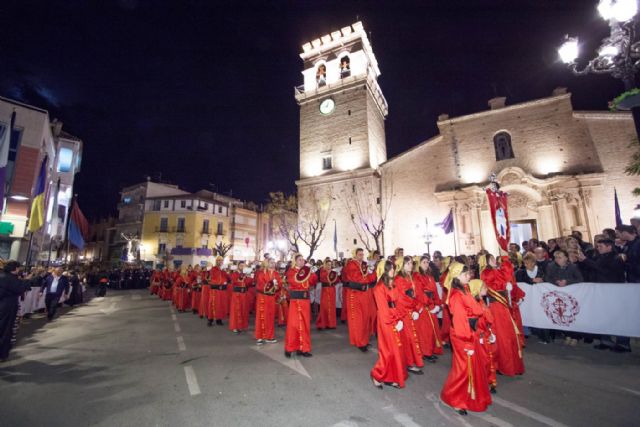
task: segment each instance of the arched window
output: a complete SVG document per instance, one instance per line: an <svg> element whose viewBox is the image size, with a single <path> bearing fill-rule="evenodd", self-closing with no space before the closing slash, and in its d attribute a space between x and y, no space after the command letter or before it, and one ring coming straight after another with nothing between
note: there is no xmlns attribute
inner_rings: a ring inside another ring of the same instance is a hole
<svg viewBox="0 0 640 427"><path fill-rule="evenodd" d="M494 135L494 139L493 137L495 151L496 161L511 159L515 157L512 149L511 141L511 137L509 133L505 131L501 131Z"/></svg>
<svg viewBox="0 0 640 427"><path fill-rule="evenodd" d="M326 63L322 63L317 66L316 71L316 77L317 87L321 87L326 85Z"/></svg>
<svg viewBox="0 0 640 427"><path fill-rule="evenodd" d="M350 60L348 55L346 55L340 58L340 77L342 78L349 77L351 73L350 66Z"/></svg>

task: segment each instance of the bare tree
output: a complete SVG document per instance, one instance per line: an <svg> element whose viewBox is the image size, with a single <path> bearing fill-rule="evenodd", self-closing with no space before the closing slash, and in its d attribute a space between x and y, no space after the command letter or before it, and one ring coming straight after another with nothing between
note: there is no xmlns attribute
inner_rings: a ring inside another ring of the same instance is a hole
<svg viewBox="0 0 640 427"><path fill-rule="evenodd" d="M309 254L307 259L310 259L323 241L324 235L331 204L331 188L322 189L316 188L303 190L304 192L299 199L299 203L298 234L300 239L309 249Z"/></svg>
<svg viewBox="0 0 640 427"><path fill-rule="evenodd" d="M351 188L342 189L348 193L340 197L348 212L358 238L369 252L377 250L384 256L384 231L393 196L393 179L391 175L387 175L384 180L377 174L372 178L361 179L352 184Z"/></svg>
<svg viewBox="0 0 640 427"><path fill-rule="evenodd" d="M228 252L232 249L233 245L234 244L226 244L223 242L219 242L214 245L214 250L215 254L223 257L224 258Z"/></svg>
<svg viewBox="0 0 640 427"><path fill-rule="evenodd" d="M272 230L277 239L286 241L288 246L284 251L283 248L276 247L277 250L282 251L284 256L289 251L299 252L300 236L298 232L298 200L296 195L286 195L282 192L269 192L270 200L266 206L266 211L270 214Z"/></svg>

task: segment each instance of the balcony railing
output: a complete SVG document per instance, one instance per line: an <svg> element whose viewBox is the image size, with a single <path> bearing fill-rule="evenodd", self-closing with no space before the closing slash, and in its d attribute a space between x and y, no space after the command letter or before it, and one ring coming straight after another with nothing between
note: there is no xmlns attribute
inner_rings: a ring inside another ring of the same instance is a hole
<svg viewBox="0 0 640 427"><path fill-rule="evenodd" d="M155 232L162 233L186 233L187 231L185 227L168 227L156 226L155 228Z"/></svg>
<svg viewBox="0 0 640 427"><path fill-rule="evenodd" d="M209 228L203 228L201 232L201 234L206 235L212 234L211 233Z"/></svg>

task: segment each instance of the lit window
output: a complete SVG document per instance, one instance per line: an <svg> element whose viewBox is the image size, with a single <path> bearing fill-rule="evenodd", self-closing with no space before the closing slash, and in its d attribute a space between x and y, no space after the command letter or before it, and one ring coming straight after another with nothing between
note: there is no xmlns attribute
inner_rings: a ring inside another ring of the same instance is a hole
<svg viewBox="0 0 640 427"><path fill-rule="evenodd" d="M169 208L169 202L170 201L166 200L164 202L164 208Z"/></svg>
<svg viewBox="0 0 640 427"><path fill-rule="evenodd" d="M57 171L65 173L66 172L70 172L72 168L73 160L73 152L71 149L62 147L64 148L60 148L59 154Z"/></svg>
<svg viewBox="0 0 640 427"><path fill-rule="evenodd" d="M321 87L326 85L326 65L323 63L317 67L316 72L316 82L318 87Z"/></svg>
<svg viewBox="0 0 640 427"><path fill-rule="evenodd" d="M340 74L341 78L349 77L351 72L350 69L350 61L349 56L345 55L340 60Z"/></svg>

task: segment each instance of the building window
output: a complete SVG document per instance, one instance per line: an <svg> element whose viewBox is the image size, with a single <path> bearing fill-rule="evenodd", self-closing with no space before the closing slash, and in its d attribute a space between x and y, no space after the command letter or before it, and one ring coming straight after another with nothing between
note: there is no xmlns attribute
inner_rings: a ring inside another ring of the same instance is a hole
<svg viewBox="0 0 640 427"><path fill-rule="evenodd" d="M57 171L63 173L70 172L72 168L73 158L73 152L70 148L62 147L59 151L59 156L58 160Z"/></svg>
<svg viewBox="0 0 640 427"><path fill-rule="evenodd" d="M218 222L217 225L217 230L216 234L219 235L223 235L223 224L222 222Z"/></svg>
<svg viewBox="0 0 640 427"><path fill-rule="evenodd" d="M10 195L15 169L15 165L18 151L21 141L22 134L22 130L14 128L11 132L10 137L10 143L5 175L6 183L8 192L6 193Z"/></svg>
<svg viewBox="0 0 640 427"><path fill-rule="evenodd" d="M515 158L512 148L511 139L511 135L507 132L503 131L498 133L493 137L496 160L497 161Z"/></svg>
<svg viewBox="0 0 640 427"><path fill-rule="evenodd" d="M332 157L330 156L326 156L322 158L322 166L323 170L328 170L332 169Z"/></svg>
<svg viewBox="0 0 640 427"><path fill-rule="evenodd" d="M185 232L185 218L183 217L181 217L177 219L177 227L176 231L181 233Z"/></svg>
<svg viewBox="0 0 640 427"><path fill-rule="evenodd" d="M348 140L349 145L353 144L352 143L352 139L350 136Z"/></svg>
<svg viewBox="0 0 640 427"><path fill-rule="evenodd" d="M350 69L350 60L348 55L344 55L340 60L340 74L341 78L349 77L351 72Z"/></svg>
<svg viewBox="0 0 640 427"><path fill-rule="evenodd" d="M167 232L168 230L168 218L161 218L160 220L160 224L159 231L162 232Z"/></svg>
<svg viewBox="0 0 640 427"><path fill-rule="evenodd" d="M326 86L326 65L323 63L319 65L318 66L316 70L316 78L317 86L320 87Z"/></svg>
<svg viewBox="0 0 640 427"><path fill-rule="evenodd" d="M223 209L222 206L218 206L218 213L221 214L223 213Z"/></svg>
<svg viewBox="0 0 640 427"><path fill-rule="evenodd" d="M381 202L380 197L377 197L376 200L376 204L379 205L380 205Z"/></svg>
<svg viewBox="0 0 640 427"><path fill-rule="evenodd" d="M209 232L209 221L210 220L206 219L204 220L203 221L203 227L202 232L206 234L210 233Z"/></svg>
<svg viewBox="0 0 640 427"><path fill-rule="evenodd" d="M154 200L153 202L153 206L152 210L155 211L159 211L161 208L161 201L159 200Z"/></svg>
<svg viewBox="0 0 640 427"><path fill-rule="evenodd" d="M356 245L357 243L357 239L353 239L353 244Z"/></svg>
<svg viewBox="0 0 640 427"><path fill-rule="evenodd" d="M132 200L133 199L129 196L127 196L123 198L123 204L131 204Z"/></svg>
<svg viewBox="0 0 640 427"><path fill-rule="evenodd" d="M186 200L181 200L180 203L180 207L182 208L186 208Z"/></svg>
<svg viewBox="0 0 640 427"><path fill-rule="evenodd" d="M162 255L165 254L166 250L166 243L159 243L158 246L158 255Z"/></svg>
<svg viewBox="0 0 640 427"><path fill-rule="evenodd" d="M164 200L164 208L169 208L169 200Z"/></svg>

